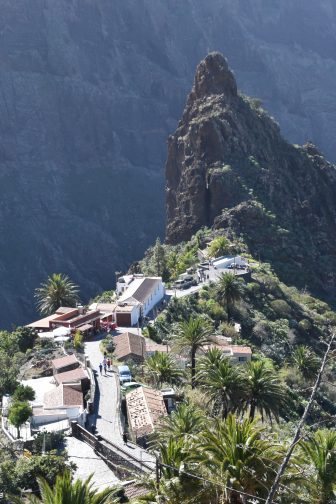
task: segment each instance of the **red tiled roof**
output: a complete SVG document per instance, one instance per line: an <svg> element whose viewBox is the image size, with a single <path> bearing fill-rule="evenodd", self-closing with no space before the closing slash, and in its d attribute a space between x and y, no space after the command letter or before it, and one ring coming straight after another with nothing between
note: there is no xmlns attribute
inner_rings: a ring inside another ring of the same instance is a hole
<svg viewBox="0 0 336 504"><path fill-rule="evenodd" d="M58 384L63 383L72 383L80 381L84 379L88 379L88 376L86 372L80 367L73 370L62 373L59 373L53 376Z"/></svg>
<svg viewBox="0 0 336 504"><path fill-rule="evenodd" d="M140 387L126 394L127 411L128 411L130 426L137 436L141 436L149 434L153 432L154 428L160 417L167 416L167 412L161 392L147 387Z"/></svg>
<svg viewBox="0 0 336 504"><path fill-rule="evenodd" d="M65 406L83 406L83 393L68 385L61 384L53 390L47 392L44 396L44 409L51 409L60 407Z"/></svg>
<svg viewBox="0 0 336 504"><path fill-rule="evenodd" d="M126 332L114 337L113 340L115 347L114 355L119 359L124 358L130 355L135 355L144 358L145 341L144 337L130 332Z"/></svg>
<svg viewBox="0 0 336 504"><path fill-rule="evenodd" d="M57 369L61 369L72 364L73 364L77 363L79 366L79 362L74 354L70 355L55 359L51 361L53 367L57 370Z"/></svg>
<svg viewBox="0 0 336 504"><path fill-rule="evenodd" d="M125 495L129 500L137 498L145 495L149 493L149 490L145 488L140 484L133 481L129 482L124 485L123 486L125 493Z"/></svg>
<svg viewBox="0 0 336 504"><path fill-rule="evenodd" d="M50 326L49 323L51 321L58 318L59 315L58 314L54 314L47 317L41 319L37 321L31 323L26 326L28 327L44 329L49 329Z"/></svg>

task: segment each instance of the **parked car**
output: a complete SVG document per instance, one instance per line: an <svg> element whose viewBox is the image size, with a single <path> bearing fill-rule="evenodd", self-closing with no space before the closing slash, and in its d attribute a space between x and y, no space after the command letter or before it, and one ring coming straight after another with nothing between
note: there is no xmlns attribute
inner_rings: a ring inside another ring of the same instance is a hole
<svg viewBox="0 0 336 504"><path fill-rule="evenodd" d="M126 365L120 365L122 366L118 366L118 371L120 384L122 384L122 385L127 382L131 382L132 380L132 376L129 367Z"/></svg>
<svg viewBox="0 0 336 504"><path fill-rule="evenodd" d="M191 277L186 277L182 279L177 280L174 284L174 288L179 289L186 289L197 285L197 281L194 277L190 276Z"/></svg>
<svg viewBox="0 0 336 504"><path fill-rule="evenodd" d="M121 387L121 393L124 395L129 392L133 390L142 386L146 386L138 382L134 382L132 381L130 382L125 382Z"/></svg>

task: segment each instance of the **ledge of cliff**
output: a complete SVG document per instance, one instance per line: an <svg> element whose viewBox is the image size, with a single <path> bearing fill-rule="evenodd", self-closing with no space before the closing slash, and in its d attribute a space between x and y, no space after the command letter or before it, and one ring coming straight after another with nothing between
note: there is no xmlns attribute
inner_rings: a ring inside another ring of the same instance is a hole
<svg viewBox="0 0 336 504"><path fill-rule="evenodd" d="M190 94L181 120L175 133L169 137L166 170L167 243L175 243L189 239L193 233L204 226L222 229L229 236L241 237L248 246L251 252L271 262L284 281L303 287L307 287L316 293L334 299L336 260L336 167L326 161L317 148L309 142L303 146L289 144L281 135L277 123L262 109L258 100L248 98L237 92L236 81L224 57L218 53L210 53L197 67L194 85Z"/></svg>

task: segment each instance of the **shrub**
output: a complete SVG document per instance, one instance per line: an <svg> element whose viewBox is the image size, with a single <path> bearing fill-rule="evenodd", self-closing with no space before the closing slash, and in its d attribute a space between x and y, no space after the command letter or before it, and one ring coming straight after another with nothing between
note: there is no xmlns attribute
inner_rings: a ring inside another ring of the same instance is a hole
<svg viewBox="0 0 336 504"><path fill-rule="evenodd" d="M76 331L74 336L73 343L74 348L78 351L79 350L83 348L83 337L80 331Z"/></svg>
<svg viewBox="0 0 336 504"><path fill-rule="evenodd" d="M280 299L276 299L270 303L271 307L275 313L280 317L278 318L288 318L291 314L291 309L289 305L286 301Z"/></svg>

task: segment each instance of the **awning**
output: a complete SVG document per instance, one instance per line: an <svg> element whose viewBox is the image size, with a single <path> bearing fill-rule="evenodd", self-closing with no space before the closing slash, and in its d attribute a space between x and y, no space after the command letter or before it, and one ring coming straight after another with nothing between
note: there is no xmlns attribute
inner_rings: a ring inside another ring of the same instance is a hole
<svg viewBox="0 0 336 504"><path fill-rule="evenodd" d="M91 324L87 323L88 324L85 324L77 328L80 332L84 332L89 331L93 329L93 326Z"/></svg>
<svg viewBox="0 0 336 504"><path fill-rule="evenodd" d="M53 330L53 333L54 337L61 337L68 336L71 332L72 331L68 328L64 327L61 326Z"/></svg>

